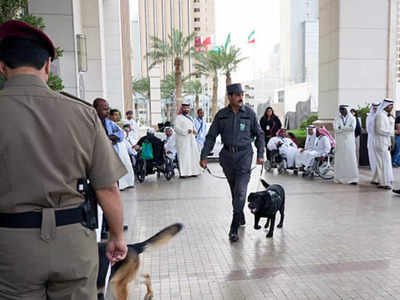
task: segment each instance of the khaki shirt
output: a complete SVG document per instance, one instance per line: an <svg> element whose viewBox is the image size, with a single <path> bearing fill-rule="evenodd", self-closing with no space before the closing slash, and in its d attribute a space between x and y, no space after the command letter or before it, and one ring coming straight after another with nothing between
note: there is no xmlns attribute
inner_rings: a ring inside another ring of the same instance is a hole
<svg viewBox="0 0 400 300"><path fill-rule="evenodd" d="M106 134L102 124L94 108L88 105L50 90L40 78L32 75L18 75L7 81L4 88L0 93L0 105L2 113L0 119L0 213L9 213L35 211L39 211L43 208L62 208L75 207L81 204L84 200L81 194L77 192L77 179L82 178L89 178L94 188L98 189L112 185L126 173L125 169Z"/></svg>

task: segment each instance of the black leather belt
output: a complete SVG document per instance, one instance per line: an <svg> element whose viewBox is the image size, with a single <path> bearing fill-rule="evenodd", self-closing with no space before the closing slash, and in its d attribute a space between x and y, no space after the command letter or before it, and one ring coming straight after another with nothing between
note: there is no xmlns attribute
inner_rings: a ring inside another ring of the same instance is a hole
<svg viewBox="0 0 400 300"><path fill-rule="evenodd" d="M246 150L250 148L250 146L234 146L224 145L224 149L229 152L238 152Z"/></svg>
<svg viewBox="0 0 400 300"><path fill-rule="evenodd" d="M42 212L25 212L23 213L0 213L0 227L13 228L40 228L42 224ZM56 226L63 226L77 223L81 223L83 220L83 214L81 206L76 208L60 210L55 211Z"/></svg>

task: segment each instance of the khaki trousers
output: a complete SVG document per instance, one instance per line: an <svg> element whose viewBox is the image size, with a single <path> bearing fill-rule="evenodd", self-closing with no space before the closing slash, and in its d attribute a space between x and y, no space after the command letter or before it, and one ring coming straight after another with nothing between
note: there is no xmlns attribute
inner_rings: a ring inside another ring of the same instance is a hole
<svg viewBox="0 0 400 300"><path fill-rule="evenodd" d="M96 282L98 270L98 254L95 231L90 230L78 224L56 227L51 223L36 229L22 229L0 228L0 300L97 300Z"/></svg>

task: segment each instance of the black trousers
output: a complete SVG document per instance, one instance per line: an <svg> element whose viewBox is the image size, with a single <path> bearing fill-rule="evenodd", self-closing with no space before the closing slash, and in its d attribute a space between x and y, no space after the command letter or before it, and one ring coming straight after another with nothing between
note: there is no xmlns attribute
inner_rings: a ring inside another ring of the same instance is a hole
<svg viewBox="0 0 400 300"><path fill-rule="evenodd" d="M249 146L249 149L244 151L236 152L229 152L223 149L220 154L220 165L222 166L224 173L227 178L231 192L232 200L233 216L238 215L243 213L243 210L246 200L247 189L250 178L251 167L253 155L253 150Z"/></svg>

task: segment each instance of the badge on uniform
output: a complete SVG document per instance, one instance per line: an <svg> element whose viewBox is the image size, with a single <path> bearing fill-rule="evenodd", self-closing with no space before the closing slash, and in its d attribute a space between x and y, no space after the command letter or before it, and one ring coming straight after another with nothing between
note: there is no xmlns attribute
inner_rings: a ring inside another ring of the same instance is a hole
<svg viewBox="0 0 400 300"><path fill-rule="evenodd" d="M244 131L246 126L246 124L244 123L240 123L240 131Z"/></svg>

